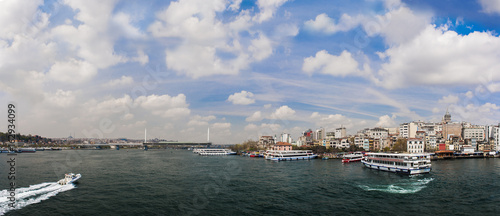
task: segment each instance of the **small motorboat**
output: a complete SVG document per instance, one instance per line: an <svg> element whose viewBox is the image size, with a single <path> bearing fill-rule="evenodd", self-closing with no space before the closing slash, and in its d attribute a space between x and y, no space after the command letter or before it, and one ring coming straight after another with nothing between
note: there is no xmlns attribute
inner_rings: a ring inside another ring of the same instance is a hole
<svg viewBox="0 0 500 216"><path fill-rule="evenodd" d="M76 182L77 180L81 178L81 174L68 173L70 174L65 174L65 178L58 181L57 183L61 185L67 185L67 184Z"/></svg>

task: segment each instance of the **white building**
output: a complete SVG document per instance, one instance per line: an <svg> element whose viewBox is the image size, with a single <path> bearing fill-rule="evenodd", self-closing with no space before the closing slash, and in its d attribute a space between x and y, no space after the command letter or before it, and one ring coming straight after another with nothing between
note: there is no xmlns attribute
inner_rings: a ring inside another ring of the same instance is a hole
<svg viewBox="0 0 500 216"><path fill-rule="evenodd" d="M363 141L363 148L365 151L369 151L370 149L370 144L369 139L365 138Z"/></svg>
<svg viewBox="0 0 500 216"><path fill-rule="evenodd" d="M321 140L325 139L326 135L326 132L324 128L319 128L321 129L318 129L314 132L313 137L314 140Z"/></svg>
<svg viewBox="0 0 500 216"><path fill-rule="evenodd" d="M346 128L344 127L339 127L341 128L336 128L335 133L335 138L338 139L346 137Z"/></svg>
<svg viewBox="0 0 500 216"><path fill-rule="evenodd" d="M292 143L292 139L290 134L286 133L282 133L280 137L280 140L281 142Z"/></svg>
<svg viewBox="0 0 500 216"><path fill-rule="evenodd" d="M364 138L364 136L355 136L354 139L354 145L359 148L363 148Z"/></svg>
<svg viewBox="0 0 500 216"><path fill-rule="evenodd" d="M495 146L495 151L500 151L500 123L498 126L494 128L494 132Z"/></svg>
<svg viewBox="0 0 500 216"><path fill-rule="evenodd" d="M425 144L427 145L428 149L435 150L436 150L438 146L437 145L437 139L435 135L428 135L430 136L426 136L426 142Z"/></svg>
<svg viewBox="0 0 500 216"><path fill-rule="evenodd" d="M407 150L410 154L413 153L424 153L424 143L423 139L417 138L409 138L407 141Z"/></svg>
<svg viewBox="0 0 500 216"><path fill-rule="evenodd" d="M485 140L485 128L482 126L471 126L469 127L464 127L462 133L463 139L470 139L474 138L478 141L482 141Z"/></svg>
<svg viewBox="0 0 500 216"><path fill-rule="evenodd" d="M387 138L389 133L388 132L386 129L380 128L372 128L374 129L369 129L367 132L369 137L372 138L376 139Z"/></svg>

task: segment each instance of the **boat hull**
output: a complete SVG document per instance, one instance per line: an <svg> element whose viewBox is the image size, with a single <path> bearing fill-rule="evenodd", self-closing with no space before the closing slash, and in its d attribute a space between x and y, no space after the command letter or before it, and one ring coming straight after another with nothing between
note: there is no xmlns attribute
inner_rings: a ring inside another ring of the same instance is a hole
<svg viewBox="0 0 500 216"><path fill-rule="evenodd" d="M372 164L362 161L363 164L368 168L373 169L390 172L405 174L413 175L416 174L423 174L428 173L432 170L431 169L430 167L422 168L416 168L418 169L413 168L409 168L391 167L385 166L377 164Z"/></svg>
<svg viewBox="0 0 500 216"><path fill-rule="evenodd" d="M305 156L289 157L282 157L270 158L270 160L277 161L285 161L289 160L287 161L296 160L306 160L313 159L317 157L317 155L311 155L309 156Z"/></svg>
<svg viewBox="0 0 500 216"><path fill-rule="evenodd" d="M346 158L342 159L342 163L359 162L361 162L362 158L352 159L344 159Z"/></svg>

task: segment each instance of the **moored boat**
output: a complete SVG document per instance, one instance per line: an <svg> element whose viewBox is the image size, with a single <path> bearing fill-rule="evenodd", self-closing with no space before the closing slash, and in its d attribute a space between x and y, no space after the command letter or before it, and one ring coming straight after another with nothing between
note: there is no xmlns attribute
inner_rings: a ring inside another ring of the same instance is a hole
<svg viewBox="0 0 500 216"><path fill-rule="evenodd" d="M360 162L363 158L363 154L361 153L355 153L353 154L344 155L343 157L342 162L343 163L356 162Z"/></svg>
<svg viewBox="0 0 500 216"><path fill-rule="evenodd" d="M20 153L34 153L36 152L35 148L19 148L18 151Z"/></svg>
<svg viewBox="0 0 500 216"><path fill-rule="evenodd" d="M430 155L425 153L413 154L406 154L384 153L366 153L365 157L361 160L366 167L373 169L398 173L409 174L418 174L429 173L431 170L431 166Z"/></svg>
<svg viewBox="0 0 500 216"><path fill-rule="evenodd" d="M313 153L311 150L290 150L286 151L272 150L267 150L265 154L265 158L269 160L277 161L296 160L307 160L316 158L318 155Z"/></svg>
<svg viewBox="0 0 500 216"><path fill-rule="evenodd" d="M210 156L227 155L236 155L236 152L234 152L229 149L198 149L198 154L204 156Z"/></svg>

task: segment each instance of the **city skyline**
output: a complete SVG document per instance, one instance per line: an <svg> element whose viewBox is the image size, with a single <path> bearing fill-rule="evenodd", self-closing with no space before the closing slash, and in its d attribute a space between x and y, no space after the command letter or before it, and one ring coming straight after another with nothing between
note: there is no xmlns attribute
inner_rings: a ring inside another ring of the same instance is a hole
<svg viewBox="0 0 500 216"><path fill-rule="evenodd" d="M456 3L427 1L370 0L342 1L298 1L278 0L256 1L215 1L193 0L136 2L122 1L69 1L0 1L0 24L5 27L0 30L0 99L17 105L17 133L36 134L46 137L66 137L73 132L78 137L130 138L141 139L147 127L148 137L187 141L204 141L209 127L213 143L238 143L264 135L292 134L293 139L304 130L324 127L328 131L344 125L350 135L363 128L384 127L399 127L400 123L415 121L439 122L447 109L453 116L453 120L482 125L499 125L500 107L496 102L500 100L500 42L499 33L500 4L493 0L481 0ZM0 120L6 121L5 103ZM1 124L0 131L6 131L7 125Z"/></svg>

